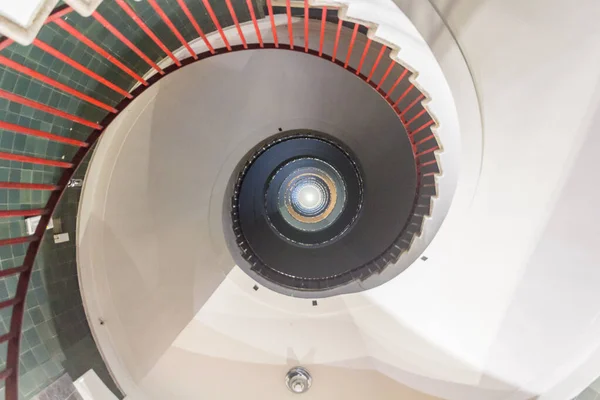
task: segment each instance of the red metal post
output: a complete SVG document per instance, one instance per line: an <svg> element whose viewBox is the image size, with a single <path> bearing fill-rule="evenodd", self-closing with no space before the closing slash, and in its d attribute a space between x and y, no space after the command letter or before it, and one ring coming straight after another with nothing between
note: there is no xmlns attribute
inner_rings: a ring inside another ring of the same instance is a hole
<svg viewBox="0 0 600 400"><path fill-rule="evenodd" d="M436 146L432 148L431 148L420 153L416 154L416 158L418 158L425 155L435 151L439 149L439 148L440 147Z"/></svg>
<svg viewBox="0 0 600 400"><path fill-rule="evenodd" d="M5 38L4 40L0 42L0 51L4 50L6 48L14 43L15 42L11 39Z"/></svg>
<svg viewBox="0 0 600 400"><path fill-rule="evenodd" d="M209 0L202 0L203 3L212 21L220 35L226 47L230 52L232 49L216 16L213 9L209 2Z"/></svg>
<svg viewBox="0 0 600 400"><path fill-rule="evenodd" d="M2 121L0 121L0 129L3 129L20 133L30 136L40 137L43 138L62 143L64 143L80 147L84 147L87 146L87 143L77 140L57 135L38 130L33 129L10 123Z"/></svg>
<svg viewBox="0 0 600 400"><path fill-rule="evenodd" d="M73 10L69 5L62 10L55 12L48 16L48 17L44 23L45 24L49 23L61 18L66 15L73 11Z"/></svg>
<svg viewBox="0 0 600 400"><path fill-rule="evenodd" d="M40 158L21 155L15 154L10 153L0 152L0 159L5 159L7 160L25 162L35 164L65 168L69 168L73 167L73 164L68 162L59 161Z"/></svg>
<svg viewBox="0 0 600 400"><path fill-rule="evenodd" d="M407 126L414 122L426 112L426 109L423 109L408 121L406 123Z"/></svg>
<svg viewBox="0 0 600 400"><path fill-rule="evenodd" d="M304 38L305 50L306 54L308 52L309 42L309 7L308 0L304 0Z"/></svg>
<svg viewBox="0 0 600 400"><path fill-rule="evenodd" d="M104 57L116 66L136 80L146 86L149 84L145 80L103 49L99 46L86 37L65 21L61 19L53 21L60 27Z"/></svg>
<svg viewBox="0 0 600 400"><path fill-rule="evenodd" d="M102 129L102 127L98 124L48 106L28 99L0 89L0 97L29 107L37 109L62 118L87 126L96 129Z"/></svg>
<svg viewBox="0 0 600 400"><path fill-rule="evenodd" d="M365 60L372 41L371 39L368 39L362 54L358 67L356 71L356 75L359 75L360 73Z"/></svg>
<svg viewBox="0 0 600 400"><path fill-rule="evenodd" d="M1 278L13 275L18 274L24 271L27 267L21 266L17 267L10 268L0 271L0 278ZM0 341L1 342L7 340L3 337Z"/></svg>
<svg viewBox="0 0 600 400"><path fill-rule="evenodd" d="M419 166L420 168L430 165L437 164L437 160L432 160L424 163L420 163Z"/></svg>
<svg viewBox="0 0 600 400"><path fill-rule="evenodd" d="M434 138L435 136L432 134L414 144L415 146L419 146L419 145L424 143Z"/></svg>
<svg viewBox="0 0 600 400"><path fill-rule="evenodd" d="M167 26L168 26L171 31L188 51L194 59L198 59L197 55L192 49L187 41L182 35L159 5L156 2L156 0L147 0L151 6L156 12Z"/></svg>
<svg viewBox="0 0 600 400"><path fill-rule="evenodd" d="M15 62L3 56L0 56L0 64L4 65L30 77L38 80L56 88L99 107L113 113L117 113L116 109L85 94L59 82L40 73Z"/></svg>
<svg viewBox="0 0 600 400"><path fill-rule="evenodd" d="M264 46L262 37L258 24L255 14L253 5L252 0L246 0L248 9L255 29L259 43L260 47L263 48Z"/></svg>
<svg viewBox="0 0 600 400"><path fill-rule="evenodd" d="M384 74L378 85L376 87L377 90L379 90L381 86L385 81L391 72L391 71L396 64L393 60L391 60L389 65Z"/></svg>
<svg viewBox="0 0 600 400"><path fill-rule="evenodd" d="M0 309L1 309L12 306L22 301L22 298L16 297L0 302Z"/></svg>
<svg viewBox="0 0 600 400"><path fill-rule="evenodd" d="M292 24L291 5L291 0L286 0L286 11L288 24L289 44L291 49L294 49L293 30Z"/></svg>
<svg viewBox="0 0 600 400"><path fill-rule="evenodd" d="M395 102L392 107L396 107L408 94L412 89L415 86L411 83L410 85Z"/></svg>
<svg viewBox="0 0 600 400"><path fill-rule="evenodd" d="M425 123L415 130L410 133L410 136L414 136L417 133L421 131L434 124L434 120L429 120L429 121Z"/></svg>
<svg viewBox="0 0 600 400"><path fill-rule="evenodd" d="M322 56L323 51L324 35L327 19L326 21L327 13L327 7L323 7L322 11L321 20L320 42L319 47L319 56Z"/></svg>
<svg viewBox="0 0 600 400"><path fill-rule="evenodd" d="M37 190L52 191L61 189L57 185L41 184L25 183L15 182L0 182L0 189L13 189L22 190L20 189Z"/></svg>
<svg viewBox="0 0 600 400"><path fill-rule="evenodd" d="M332 61L334 61L336 60L337 50L339 44L339 40L342 26L343 22L341 19L338 19L338 23L336 35L332 57Z"/></svg>
<svg viewBox="0 0 600 400"><path fill-rule="evenodd" d="M418 97L409 104L400 114L400 116L403 116L413 107L420 101L425 98L424 94L421 93Z"/></svg>
<svg viewBox="0 0 600 400"><path fill-rule="evenodd" d="M27 236L23 237L20 237L0 240L0 246L12 245L17 244L25 243L29 243L37 240L37 236Z"/></svg>
<svg viewBox="0 0 600 400"><path fill-rule="evenodd" d="M225 0L231 16L239 36L242 42L244 48L247 49L248 47L244 36L235 12L235 10L232 5L230 0Z"/></svg>
<svg viewBox="0 0 600 400"><path fill-rule="evenodd" d="M383 45L382 46L379 52L379 53L366 81L367 83L370 82L371 79L385 51L386 47L387 46Z"/></svg>
<svg viewBox="0 0 600 400"><path fill-rule="evenodd" d="M267 6L273 35L274 43L276 48L279 48L278 38L277 34L272 5L272 1L271 0L267 0Z"/></svg>
<svg viewBox="0 0 600 400"><path fill-rule="evenodd" d="M348 67L349 62L352 52L355 42L359 27L359 24L355 24L352 35L350 43L348 49L346 60L344 65L344 69Z"/></svg>
<svg viewBox="0 0 600 400"><path fill-rule="evenodd" d="M148 27L135 13L131 7L123 0L114 0L125 12L155 43L162 51L170 57L177 66L181 66L181 63L153 32Z"/></svg>
<svg viewBox="0 0 600 400"><path fill-rule="evenodd" d="M26 217L43 215L46 211L45 209L32 209L28 210L0 210L0 218L17 217Z"/></svg>
<svg viewBox="0 0 600 400"><path fill-rule="evenodd" d="M385 99L388 99L389 97L396 88L400 82L401 82L408 72L408 71L409 70L405 69L396 80L393 85L388 92L385 97Z"/></svg>
<svg viewBox="0 0 600 400"><path fill-rule="evenodd" d="M149 65L162 75L164 75L164 71L154 62L147 56L136 46L102 16L97 12L95 12L91 15L110 32L135 53Z"/></svg>
<svg viewBox="0 0 600 400"><path fill-rule="evenodd" d="M190 22L207 47L211 54L215 54L215 50L210 43L204 33L199 26L196 20L183 0L177 0L177 1L181 8L188 18Z"/></svg>
<svg viewBox="0 0 600 400"><path fill-rule="evenodd" d="M66 56L62 53L49 45L38 39L34 39L33 45L48 53L88 76L120 94L125 97L132 98L131 94L119 87L72 59Z"/></svg>

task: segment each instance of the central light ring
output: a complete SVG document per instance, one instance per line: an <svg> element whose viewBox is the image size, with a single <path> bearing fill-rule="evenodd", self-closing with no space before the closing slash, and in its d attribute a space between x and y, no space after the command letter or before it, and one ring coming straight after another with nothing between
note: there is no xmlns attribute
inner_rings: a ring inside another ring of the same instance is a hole
<svg viewBox="0 0 600 400"><path fill-rule="evenodd" d="M265 192L265 202L269 203L269 197L275 193L278 213L288 225L300 231L307 232L315 232L324 230L333 224L340 216L345 208L346 200L346 186L344 180L338 171L330 164L320 159L309 157L300 157L285 164L274 173ZM289 235L284 234L277 225L272 223L272 228L283 236L289 239Z"/></svg>
<svg viewBox="0 0 600 400"><path fill-rule="evenodd" d="M329 192L330 188L325 184L325 182L316 175L305 174L297 177L292 183L289 192L289 202L293 210L304 217L311 217L318 216L326 209L329 204Z"/></svg>

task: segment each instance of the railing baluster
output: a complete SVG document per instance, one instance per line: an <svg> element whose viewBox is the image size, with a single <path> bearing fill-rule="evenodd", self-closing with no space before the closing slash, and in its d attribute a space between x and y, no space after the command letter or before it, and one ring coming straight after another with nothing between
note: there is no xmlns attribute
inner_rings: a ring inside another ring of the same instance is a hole
<svg viewBox="0 0 600 400"><path fill-rule="evenodd" d="M3 309L8 307L13 306L18 303L22 301L22 298L14 297L13 298L0 302L0 309Z"/></svg>
<svg viewBox="0 0 600 400"><path fill-rule="evenodd" d="M177 0L180 7L186 15L198 34L200 36L207 47L211 54L215 54L215 51L211 44L208 40L204 33L199 26L196 20L183 0Z"/></svg>
<svg viewBox="0 0 600 400"><path fill-rule="evenodd" d="M331 60L335 62L337 53L341 31L342 26L343 22L341 19L338 19L338 23L337 28L335 41L332 55Z"/></svg>
<svg viewBox="0 0 600 400"><path fill-rule="evenodd" d="M294 49L293 30L292 24L291 5L291 0L286 0L286 10L288 25L289 45L292 50Z"/></svg>
<svg viewBox="0 0 600 400"><path fill-rule="evenodd" d="M6 369L0 372L0 381L4 381L5 380L10 376L12 375L13 371L13 369L11 368L6 368ZM8 398L8 393L7 395L7 400Z"/></svg>
<svg viewBox="0 0 600 400"><path fill-rule="evenodd" d="M0 97L29 107L37 109L62 118L87 126L96 129L102 129L102 127L98 124L48 106L9 92L0 89Z"/></svg>
<svg viewBox="0 0 600 400"><path fill-rule="evenodd" d="M436 146L432 148L431 148L420 153L417 153L415 157L418 158L425 155L433 152L439 149L439 148L440 147Z"/></svg>
<svg viewBox="0 0 600 400"><path fill-rule="evenodd" d="M423 109L408 121L406 123L407 126L414 122L420 117L426 113L426 109Z"/></svg>
<svg viewBox="0 0 600 400"><path fill-rule="evenodd" d="M406 70L405 68L404 70L396 80L390 89L387 93L385 97L385 99L388 99L393 92L406 75L408 72L407 68Z"/></svg>
<svg viewBox="0 0 600 400"><path fill-rule="evenodd" d="M393 105L393 107L395 107L407 96L414 86L413 87L412 82L409 86L395 102Z"/></svg>
<svg viewBox="0 0 600 400"><path fill-rule="evenodd" d="M391 60L389 65L384 74L382 78L376 87L376 90L379 90L382 85L385 81L391 72L391 71L396 64L395 61Z"/></svg>
<svg viewBox="0 0 600 400"><path fill-rule="evenodd" d="M386 48L385 44L384 46L383 44L379 52L379 53L366 81L367 83L370 82L371 79L383 55Z"/></svg>
<svg viewBox="0 0 600 400"><path fill-rule="evenodd" d="M0 343L2 343L14 338L15 334L11 331L9 331L9 332L2 335L0 335ZM0 375L0 381L3 379Z"/></svg>
<svg viewBox="0 0 600 400"><path fill-rule="evenodd" d="M72 163L54 160L40 158L21 155L15 154L10 153L0 152L0 159L24 162L41 165L51 166L63 168L72 168L73 164Z"/></svg>
<svg viewBox="0 0 600 400"><path fill-rule="evenodd" d="M212 7L209 2L209 0L202 0L203 3L211 19L223 41L228 51L231 51L232 49L216 16Z"/></svg>
<svg viewBox="0 0 600 400"><path fill-rule="evenodd" d="M23 236L25 237L21 237L6 239L0 239L0 246L12 245L16 244L29 243L37 240L39 239L35 236Z"/></svg>
<svg viewBox="0 0 600 400"><path fill-rule="evenodd" d="M242 42L244 48L247 49L248 47L247 43L242 31L234 9L231 3L231 0L225 0L231 16L239 36Z"/></svg>
<svg viewBox="0 0 600 400"><path fill-rule="evenodd" d="M356 71L356 75L359 75L361 71L369 49L372 41L371 39L368 39L365 45L358 67Z"/></svg>
<svg viewBox="0 0 600 400"><path fill-rule="evenodd" d="M0 129L2 129L16 132L30 136L39 137L62 143L68 144L76 146L83 147L88 146L85 142L41 131L1 121L0 122Z"/></svg>
<svg viewBox="0 0 600 400"><path fill-rule="evenodd" d="M24 189L31 190L36 190L51 191L58 190L61 188L55 185L45 184L24 183L18 182L0 182L0 189L9 189L20 190Z"/></svg>
<svg viewBox="0 0 600 400"><path fill-rule="evenodd" d="M56 19L54 23L82 42L112 63L120 69L142 84L146 86L148 85L147 81L137 74L95 43L75 29L74 27L70 25L65 21L61 19Z"/></svg>
<svg viewBox="0 0 600 400"><path fill-rule="evenodd" d="M181 66L181 63L153 32L148 27L137 15L129 5L123 0L114 0L136 24L147 34L162 51L170 57L177 66Z"/></svg>
<svg viewBox="0 0 600 400"><path fill-rule="evenodd" d="M419 141L414 144L415 146L419 146L419 145L424 143L430 140L435 138L435 135L432 134Z"/></svg>
<svg viewBox="0 0 600 400"><path fill-rule="evenodd" d="M10 268L3 270L0 271L0 278L18 274L24 271L27 267L23 266L19 266L19 267ZM1 343L3 341L1 340L0 340Z"/></svg>
<svg viewBox="0 0 600 400"><path fill-rule="evenodd" d="M324 6L322 9L321 20L320 40L319 49L319 56L322 56L323 53L324 35L327 19L327 7Z"/></svg>
<svg viewBox="0 0 600 400"><path fill-rule="evenodd" d="M31 209L29 210L0 210L0 218L19 217L27 217L43 215L44 214L46 210L42 209Z"/></svg>
<svg viewBox="0 0 600 400"><path fill-rule="evenodd" d="M278 38L276 28L273 11L272 5L272 1L270 0L266 0L272 31L274 43L276 48L279 48Z"/></svg>
<svg viewBox="0 0 600 400"><path fill-rule="evenodd" d="M0 55L0 64L1 64L17 71L22 74L27 75L46 84L76 97L89 103L113 113L118 111L114 108L83 93L57 81L42 74L34 70L17 63L5 57Z"/></svg>
<svg viewBox="0 0 600 400"><path fill-rule="evenodd" d="M400 114L401 118L403 116L414 106L421 100L423 100L425 96L421 93L418 97L409 104Z"/></svg>
<svg viewBox="0 0 600 400"><path fill-rule="evenodd" d="M156 2L156 0L147 0L151 6L157 13L163 21L186 49L187 49L190 54L194 59L198 59L196 54L185 39L174 25L171 20L162 9Z"/></svg>
<svg viewBox="0 0 600 400"><path fill-rule="evenodd" d="M247 5L254 27L256 32L260 47L263 49L264 45L261 33L258 24L254 10L254 6L253 5L252 0L246 0Z"/></svg>
<svg viewBox="0 0 600 400"><path fill-rule="evenodd" d="M305 36L304 44L305 52L308 53L309 43L309 7L308 0L304 0L304 38Z"/></svg>
<svg viewBox="0 0 600 400"><path fill-rule="evenodd" d="M164 71L154 62L147 56L136 46L119 31L102 16L98 12L94 12L91 17L93 17L110 32L135 53L143 60L149 65L162 75L164 75Z"/></svg>
<svg viewBox="0 0 600 400"><path fill-rule="evenodd" d="M425 167L425 166L437 164L437 160L433 160L423 163L419 163L419 167Z"/></svg>
<svg viewBox="0 0 600 400"><path fill-rule="evenodd" d="M434 124L435 121L432 119L422 125L418 128L410 133L409 135L412 136L426 128Z"/></svg>
<svg viewBox="0 0 600 400"><path fill-rule="evenodd" d="M80 71L86 75L99 82L127 98L132 98L132 95L126 91L112 83L97 74L74 60L64 55L64 54L38 39L34 39L33 45L50 54L56 58L59 59L74 68Z"/></svg>
<svg viewBox="0 0 600 400"><path fill-rule="evenodd" d="M350 58L352 53L359 27L359 24L355 24L351 38L351 40L348 48L347 55L344 66L344 68L347 68L349 63Z"/></svg>

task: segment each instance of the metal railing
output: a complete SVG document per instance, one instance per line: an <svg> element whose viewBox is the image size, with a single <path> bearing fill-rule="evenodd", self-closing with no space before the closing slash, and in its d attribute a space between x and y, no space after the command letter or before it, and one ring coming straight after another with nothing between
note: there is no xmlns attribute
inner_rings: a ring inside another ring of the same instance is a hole
<svg viewBox="0 0 600 400"><path fill-rule="evenodd" d="M433 130L435 122L421 102L427 98L411 81L412 72L391 60L382 67L384 53L390 49L367 38L362 49L356 49L357 34L365 34L367 27L337 18L337 9L311 7L307 0L301 8L295 7L287 0L285 7L274 7L271 0L267 0L264 20L271 29L260 30L256 7L251 0L239 0L234 2L238 9L243 6L247 8L249 20L241 23L231 0L225 0L231 25L219 18L209 0L201 0L213 26L203 29L191 8L192 1L176 0L181 11L197 36L205 45L207 50L197 54L184 36L173 18L161 6L162 1L147 0L148 5L190 55L179 59L147 22L148 14L143 18L124 0L114 0L114 4L129 18L131 24L142 31L172 64L161 68L160 58L145 53L134 40L96 10L91 17L141 60L145 68L129 66L98 43L98 39L86 36L79 27L67 20L72 9L65 6L57 8L45 22L63 30L131 79L133 89L125 90L112 80L64 53L62 49L37 37L31 45L82 74L85 80L92 80L109 89L121 99L114 105L93 96L91 92L70 86L2 54L11 46L20 46L9 39L0 40L0 65L23 76L97 108L104 116L98 121L62 109L0 87L0 99L32 109L92 130L84 141L65 136L68 132L57 134L7 121L0 112L0 129L18 134L41 138L74 147L76 151L69 161L58 160L8 152L0 152L0 159L62 169L62 173L55 183L7 181L0 183L0 189L13 191L20 190L46 191L51 193L45 207L32 209L12 209L0 211L0 218L42 216L34 234L30 236L0 239L0 246L28 244L23 265L0 271L0 278L19 275L14 298L0 302L0 309L13 306L9 332L0 336L0 343L8 342L5 370L0 372L0 380L6 380L6 400L15 400L19 397L18 384L19 351L25 299L35 259L44 233L57 204L78 166L109 124L130 102L163 77L191 63L228 52L269 48L301 52L329 60L364 80L386 100L401 120L411 141L418 173L418 191L414 204L415 219L421 219L429 213L430 205L427 200L435 193L434 175L440 171L434 152L440 148ZM324 52L326 24L336 25L333 49L331 55ZM343 59L338 59L341 32L345 25L351 30L351 37ZM318 43L310 43L309 24L310 19L320 20L320 37ZM275 15L278 10L287 15L287 35L276 26ZM224 45L218 48L207 34L213 27ZM250 40L244 35L243 24L254 26L255 36ZM364 70L365 60L369 57L376 59L370 69ZM241 44L231 46L229 38L236 33ZM376 71L383 68L384 73L377 83L373 81ZM358 62L352 62L351 54L361 51ZM301 26L301 39L297 40L294 30ZM292 24L294 18L303 18L302 24ZM414 233L418 234L419 224L409 220L415 226ZM235 30L224 30L228 26L234 26ZM156 72L147 78L149 70ZM390 87L384 92L384 83Z"/></svg>

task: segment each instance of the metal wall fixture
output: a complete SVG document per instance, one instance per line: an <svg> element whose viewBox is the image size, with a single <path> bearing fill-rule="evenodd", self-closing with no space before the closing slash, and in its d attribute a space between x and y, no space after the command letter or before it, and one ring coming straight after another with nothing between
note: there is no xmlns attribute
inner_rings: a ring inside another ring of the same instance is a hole
<svg viewBox="0 0 600 400"><path fill-rule="evenodd" d="M301 367L295 367L290 369L286 375L285 380L286 385L290 391L297 394L301 394L307 392L310 388L312 384L312 378L309 372L305 368Z"/></svg>
<svg viewBox="0 0 600 400"><path fill-rule="evenodd" d="M30 128L8 120L5 114L0 114L0 129L23 135L43 138L53 142L76 147L75 155L68 161L29 156L16 152L0 152L0 159L63 169L63 173L55 183L8 181L0 182L0 189L48 191L52 193L43 209L0 210L0 218L42 216L33 236L0 239L0 246L28 245L22 265L0 271L0 278L18 276L16 293L13 298L0 302L0 309L12 307L10 331L0 336L0 343L7 342L6 368L0 372L0 381L6 380L6 400L18 400L19 352L25 301L35 259L51 216L77 168L107 126L130 102L163 77L189 64L212 56L234 51L265 48L298 51L329 60L359 77L380 94L394 110L405 127L412 144L420 187L420 193L415 200L415 208L420 218L428 214L431 206L422 194L430 190L435 193L435 176L440 170L434 153L441 148L433 131L435 121L421 102L427 98L409 79L413 73L391 60L379 82L374 82L373 77L388 47L383 44L376 48L371 39L366 40L358 63L352 62L350 56L353 52L357 33L366 32L367 26L344 21L337 17L337 7L311 7L306 0L301 8L290 7L291 1L287 0L285 10L280 11L288 16L287 36L276 29L272 0L266 0L265 20L270 21L272 44L263 39L252 0L234 2L238 8L248 7L251 22L256 32L256 43L249 43L244 35L231 0L225 0L230 14L218 17L208 0L202 0L202 5L214 24L207 28L207 32L215 28L224 43L223 47L213 48L187 4L193 2L186 0L176 0L188 20L171 19L156 0L147 0L148 5L188 51L189 57L178 59L150 27L135 11L125 0L115 0L116 6L123 10L123 18L129 19L131 25L141 30L174 64L163 69L147 55L119 29L100 14L101 8L90 16L146 63L148 68L139 68L135 71L99 45L97 38L91 38L82 33L85 29L64 18L74 10L65 4L56 8L43 24L54 24L57 31L71 36L131 78L131 90L125 90L46 42L36 38L32 45L67 66L81 72L82 80L94 80L123 97L114 107L94 97L94 93L83 83L80 90L51 78L45 71L41 72L28 67L4 53L9 46L19 46L11 39L0 39L0 65L28 79L50 87L55 92L70 96L72 101L98 108L105 117L94 120L62 110L62 102L56 106L50 106L48 101L35 100L14 92L14 88L0 88L0 98L12 104L35 110L91 129L88 138L82 141L63 135ZM196 54L181 34L175 23L190 23L209 50ZM325 26L331 23L338 25L332 55L323 51ZM337 59L342 25L352 29L352 39L348 45L345 59ZM309 19L319 19L321 24L320 39L317 43L309 43ZM223 28L223 20L232 21L237 30L226 32L230 35L237 33L242 45L230 45ZM294 43L294 30L291 17L304 18L303 24L298 24L304 32L304 43ZM377 57L375 63L369 71L363 70L363 62L371 52ZM395 83L386 92L382 86L388 77ZM143 78L149 67L159 73L147 79ZM403 82L408 84L402 93L393 91Z"/></svg>

